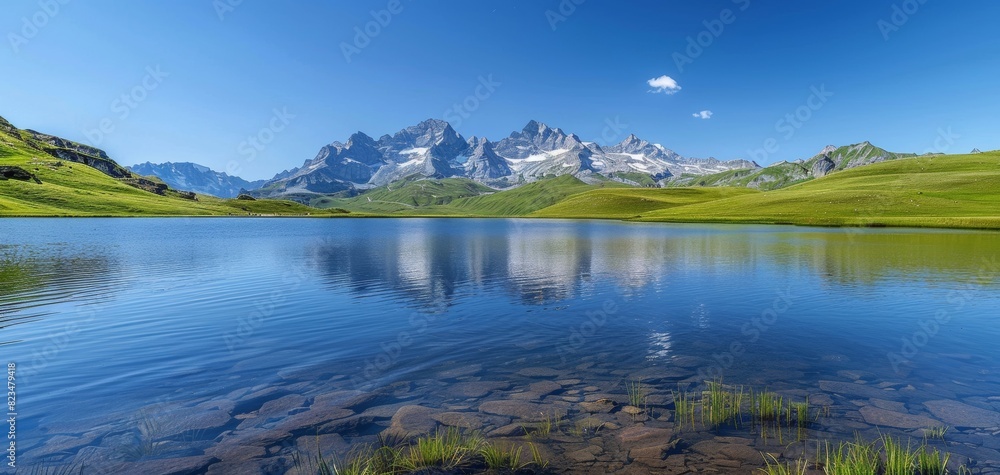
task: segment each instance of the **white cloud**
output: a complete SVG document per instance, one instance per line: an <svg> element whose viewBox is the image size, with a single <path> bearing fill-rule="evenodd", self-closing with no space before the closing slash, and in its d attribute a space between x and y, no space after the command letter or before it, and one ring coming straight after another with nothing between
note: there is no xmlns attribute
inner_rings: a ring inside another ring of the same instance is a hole
<svg viewBox="0 0 1000 475"><path fill-rule="evenodd" d="M647 82L649 86L654 88L648 92L657 93L673 94L681 90L681 88L675 80L668 76L664 75L659 77L650 79Z"/></svg>
<svg viewBox="0 0 1000 475"><path fill-rule="evenodd" d="M711 118L713 114L713 112L709 110L704 110L693 114L693 117L701 119L706 119L706 120Z"/></svg>

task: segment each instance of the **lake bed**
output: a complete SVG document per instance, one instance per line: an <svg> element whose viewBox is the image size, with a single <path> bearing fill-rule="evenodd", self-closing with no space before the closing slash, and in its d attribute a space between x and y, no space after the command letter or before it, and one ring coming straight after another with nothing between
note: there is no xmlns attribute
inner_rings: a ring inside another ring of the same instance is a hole
<svg viewBox="0 0 1000 475"><path fill-rule="evenodd" d="M556 473L749 472L765 463L761 452L813 460L820 444L862 438L871 442L886 434L923 444L929 432L946 429L943 438L926 440L977 473L1000 474L1000 280L1000 233L901 229L824 229L777 226L679 225L516 219L4 219L0 224L0 354L18 367L18 460L22 467L86 467L98 474L120 471L159 473L298 473L302 454L347 455L383 434L401 439L453 427L512 445L534 444ZM751 418L715 426L698 412L689 425L676 415L679 393L699 398L714 380L728 389L774 393L789 401L810 403L806 426L754 424Z"/></svg>

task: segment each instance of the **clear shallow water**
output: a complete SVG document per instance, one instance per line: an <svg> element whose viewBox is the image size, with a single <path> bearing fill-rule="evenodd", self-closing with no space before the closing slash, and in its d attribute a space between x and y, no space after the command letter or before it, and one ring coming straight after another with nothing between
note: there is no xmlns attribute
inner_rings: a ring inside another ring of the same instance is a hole
<svg viewBox="0 0 1000 475"><path fill-rule="evenodd" d="M894 412L926 416L951 426L961 417L931 413L924 401L957 401L993 414L1000 410L1000 235L994 233L906 230L854 230L751 226L654 225L576 221L415 219L4 219L0 225L0 356L18 364L18 438L22 465L68 463L95 457L128 463L205 454L265 402L289 395L304 395L306 408L316 396L342 390L391 391L382 406L408 404L475 412L482 400L515 398L539 380L561 380L562 389L537 399L577 415L574 398L625 394L623 381L641 378L663 401L664 425L669 427L668 391L720 376L728 383L765 387L828 402L836 418L816 428L816 440L875 429L859 410L881 398L897 404ZM135 437L135 420L147 417L174 419L181 409L208 403L224 412L222 423L191 422L192 430L166 434L165 450L133 457L119 448ZM985 471L999 465L994 424L953 428L954 452L965 453ZM362 442L389 424L389 413L340 434L343 444ZM480 396L455 395L453 384L480 380L509 382L511 386ZM285 448L257 458L281 458L308 430L303 428L286 441L261 443ZM857 382L884 392L884 398L836 385ZM587 465L598 473L606 468L600 459ZM246 396L268 388L281 388L270 395ZM485 432L503 422L486 419ZM571 450L554 444L554 457ZM271 430L275 420L256 425Z"/></svg>

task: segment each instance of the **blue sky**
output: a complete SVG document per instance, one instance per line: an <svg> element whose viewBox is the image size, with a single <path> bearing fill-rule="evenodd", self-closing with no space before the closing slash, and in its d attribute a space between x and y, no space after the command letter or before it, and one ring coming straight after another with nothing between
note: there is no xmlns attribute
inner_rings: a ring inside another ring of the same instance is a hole
<svg viewBox="0 0 1000 475"><path fill-rule="evenodd" d="M631 133L691 157L752 158L763 164L812 156L826 145L869 141L893 151L966 153L973 148L1000 149L999 115L1000 35L995 34L1000 1L845 0L841 2L738 0L616 2L599 0L468 1L384 0L342 2L233 0L122 1L100 0L6 0L0 22L5 41L0 50L0 113L14 124L98 145L122 163L192 161L251 179L268 178L313 157L323 145L361 130L376 138L428 118L450 119L462 135L501 139L533 118L597 142L619 141ZM648 81L661 86L676 83L680 90L657 92ZM356 28L378 34L359 39ZM687 47L701 35L701 51ZM356 48L346 57L344 44Z"/></svg>

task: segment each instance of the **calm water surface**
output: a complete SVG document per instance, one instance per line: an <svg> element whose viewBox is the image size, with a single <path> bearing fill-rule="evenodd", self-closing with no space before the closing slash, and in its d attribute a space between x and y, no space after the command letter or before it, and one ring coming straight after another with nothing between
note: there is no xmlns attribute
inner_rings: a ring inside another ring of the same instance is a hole
<svg viewBox="0 0 1000 475"><path fill-rule="evenodd" d="M655 225L573 221L417 219L0 219L0 356L17 365L19 463L23 466L69 464L100 460L126 464L205 455L228 436L253 428L269 430L334 390L387 394L366 406L387 410L336 434L338 450L369 439L390 424L391 410L407 404L475 414L482 401L513 398L565 409L567 420L586 416L575 404L604 395L622 398L626 381L644 380L657 423L670 428L670 391L722 377L726 383L768 388L827 407L831 414L810 430L809 440L850 439L854 431L876 435L876 424L919 439L919 428L892 419L900 414L926 417L951 428L949 448L984 474L1000 468L1000 279L1000 237L997 233L917 230L855 230L749 226ZM314 427L305 426L288 437L260 442L269 451L245 458L286 460L263 471L288 468L287 456ZM596 473L621 469L630 459L605 446L606 454L583 464ZM455 384L485 381L510 383L479 394L455 394ZM266 421L252 422L266 402L282 398L290 407ZM140 427L143 419L190 425L158 433ZM559 380L560 390L535 395L530 383ZM492 415L480 421L485 433L512 419ZM574 448L569 440L548 448L556 459ZM155 439L162 450L131 451L145 438ZM198 471L227 458L219 456L191 466ZM720 435L696 430L691 441Z"/></svg>

